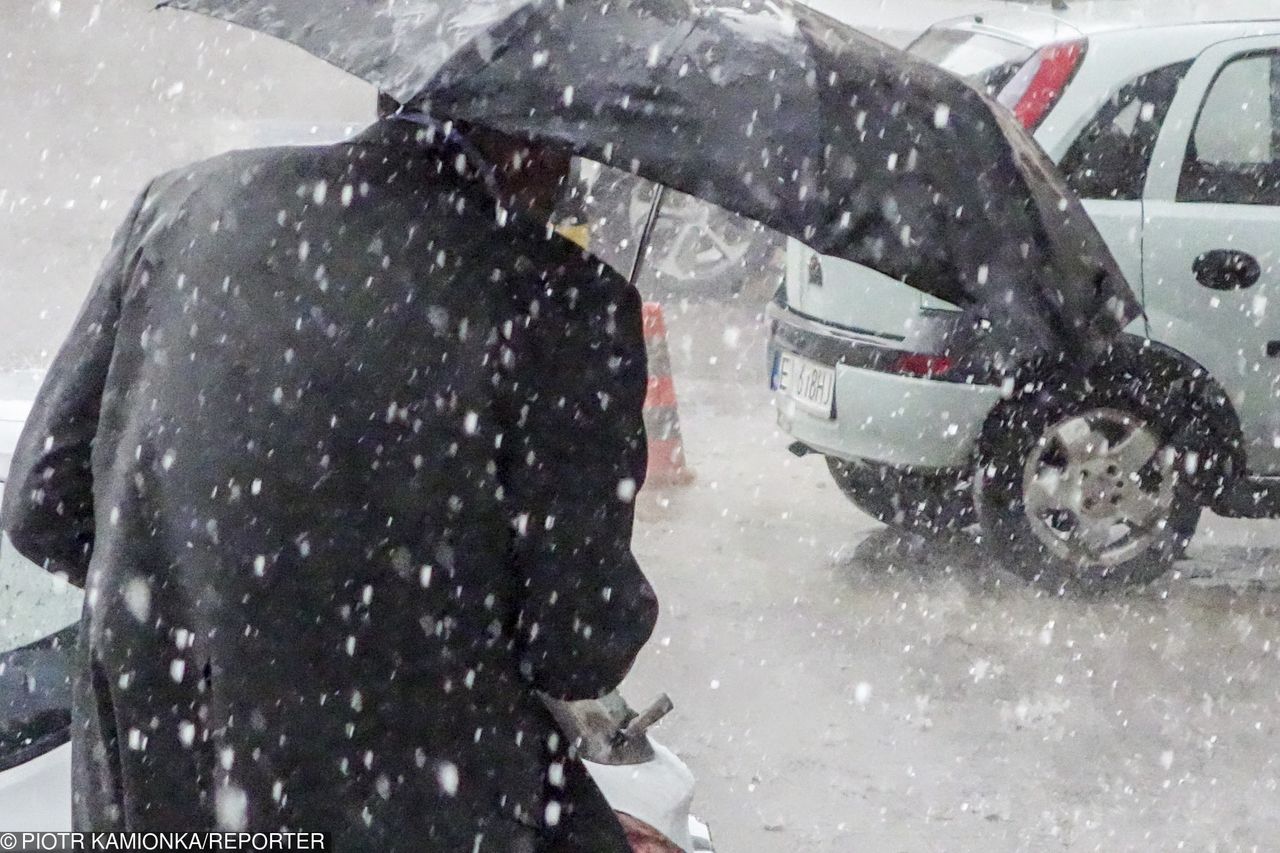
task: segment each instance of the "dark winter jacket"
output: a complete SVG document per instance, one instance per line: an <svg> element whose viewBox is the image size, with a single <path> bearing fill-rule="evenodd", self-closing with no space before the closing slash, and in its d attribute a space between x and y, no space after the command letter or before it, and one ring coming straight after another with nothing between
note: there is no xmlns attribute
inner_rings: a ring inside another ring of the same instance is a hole
<svg viewBox="0 0 1280 853"><path fill-rule="evenodd" d="M76 325L53 365L13 460L3 520L17 550L87 589L74 717L76 818L80 827L100 829L287 828L327 831L341 850L509 851L529 827L549 839L582 799L600 808L595 790L568 796L560 787L568 748L534 690L565 698L593 697L618 685L652 630L657 604L631 553L632 497L646 470L641 407L647 382L639 296L623 280L531 217L502 215L462 150L426 141L416 125L385 120L348 144L232 153L157 179L130 213ZM591 853L624 848L611 833Z"/></svg>

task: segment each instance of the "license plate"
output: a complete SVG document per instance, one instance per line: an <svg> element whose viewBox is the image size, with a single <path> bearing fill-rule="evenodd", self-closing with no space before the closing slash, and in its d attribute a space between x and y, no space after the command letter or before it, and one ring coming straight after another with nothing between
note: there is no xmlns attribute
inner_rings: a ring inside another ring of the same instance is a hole
<svg viewBox="0 0 1280 853"><path fill-rule="evenodd" d="M835 369L787 352L780 352L775 366L773 384L774 389L795 404L798 409L827 418L834 418L834 410L836 373Z"/></svg>

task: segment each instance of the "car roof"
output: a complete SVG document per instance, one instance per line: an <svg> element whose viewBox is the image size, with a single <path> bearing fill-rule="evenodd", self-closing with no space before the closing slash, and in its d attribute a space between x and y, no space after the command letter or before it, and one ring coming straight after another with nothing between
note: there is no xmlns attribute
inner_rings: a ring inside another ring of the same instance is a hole
<svg viewBox="0 0 1280 853"><path fill-rule="evenodd" d="M1114 0L1085 0L1079 3L1068 0L1064 9L1050 10L1042 6L1021 6L999 8L945 20L935 25L933 29L960 29L986 33L1035 47L1068 38L1091 37L1130 30L1178 27L1239 30L1242 24L1257 34L1280 33L1280 4L1272 0L1140 0L1136 2L1118 2Z"/></svg>

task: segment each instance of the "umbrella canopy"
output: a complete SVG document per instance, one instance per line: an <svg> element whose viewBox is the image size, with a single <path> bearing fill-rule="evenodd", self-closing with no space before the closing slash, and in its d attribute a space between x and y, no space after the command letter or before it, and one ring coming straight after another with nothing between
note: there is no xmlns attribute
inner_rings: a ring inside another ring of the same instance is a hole
<svg viewBox="0 0 1280 853"><path fill-rule="evenodd" d="M1015 351L1100 354L1141 308L1086 213L1032 139L1004 110L959 79L790 0L333 0L171 0L166 6L196 11L284 39L433 114L571 147L582 156L617 166L763 223L822 252L862 264L983 316Z"/></svg>

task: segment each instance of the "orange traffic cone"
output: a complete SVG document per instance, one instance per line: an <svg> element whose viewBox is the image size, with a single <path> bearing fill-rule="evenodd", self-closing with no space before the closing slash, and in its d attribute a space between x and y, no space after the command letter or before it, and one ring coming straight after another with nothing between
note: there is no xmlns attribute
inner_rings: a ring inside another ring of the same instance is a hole
<svg viewBox="0 0 1280 853"><path fill-rule="evenodd" d="M644 406L644 417L648 438L648 463L647 482L657 485L686 485L694 481L694 472L687 466L679 420L676 392L671 370L671 360L663 311L659 303L645 303L643 307L644 333L648 355L649 376L646 400Z"/></svg>

